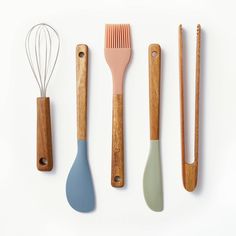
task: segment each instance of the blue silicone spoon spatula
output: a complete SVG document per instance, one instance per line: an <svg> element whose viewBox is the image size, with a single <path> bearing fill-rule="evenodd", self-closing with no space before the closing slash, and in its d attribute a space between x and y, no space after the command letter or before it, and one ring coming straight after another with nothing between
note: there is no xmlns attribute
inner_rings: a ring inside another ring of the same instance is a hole
<svg viewBox="0 0 236 236"><path fill-rule="evenodd" d="M87 120L87 85L88 63L88 47L82 44L77 46L76 51L76 80L77 102L77 133L78 149L76 158L70 171L67 179L66 186L66 193L67 199L71 207L77 211L82 212L89 212L95 209L95 196L91 173L89 167L87 149L87 136L86 132Z"/></svg>

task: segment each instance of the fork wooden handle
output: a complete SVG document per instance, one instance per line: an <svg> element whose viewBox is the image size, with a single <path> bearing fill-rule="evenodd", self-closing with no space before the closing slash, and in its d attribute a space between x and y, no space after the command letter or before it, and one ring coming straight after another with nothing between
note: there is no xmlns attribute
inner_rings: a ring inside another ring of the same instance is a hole
<svg viewBox="0 0 236 236"><path fill-rule="evenodd" d="M111 185L114 187L123 187L124 185L124 150L123 129L123 95L121 94L114 94L113 97L113 108L112 129L112 168L111 181Z"/></svg>
<svg viewBox="0 0 236 236"><path fill-rule="evenodd" d="M37 98L37 166L38 170L43 171L50 171L53 167L52 143L51 127L50 114L50 99L47 97L41 97Z"/></svg>

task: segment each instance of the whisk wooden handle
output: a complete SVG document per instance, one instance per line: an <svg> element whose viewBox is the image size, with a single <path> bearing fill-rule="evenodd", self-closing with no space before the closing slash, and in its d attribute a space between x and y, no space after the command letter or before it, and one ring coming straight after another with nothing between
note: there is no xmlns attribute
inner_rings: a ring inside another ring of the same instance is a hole
<svg viewBox="0 0 236 236"><path fill-rule="evenodd" d="M37 166L38 170L43 171L50 171L53 167L52 143L51 127L50 112L50 99L47 97L41 97L37 98Z"/></svg>
<svg viewBox="0 0 236 236"><path fill-rule="evenodd" d="M123 187L124 185L124 151L123 130L123 95L121 94L114 94L113 97L113 110L112 131L112 174L111 185L114 187Z"/></svg>

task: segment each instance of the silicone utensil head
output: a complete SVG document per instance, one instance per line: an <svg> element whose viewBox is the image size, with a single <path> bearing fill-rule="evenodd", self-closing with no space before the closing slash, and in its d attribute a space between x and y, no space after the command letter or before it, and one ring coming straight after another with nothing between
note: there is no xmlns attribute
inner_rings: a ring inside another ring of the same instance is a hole
<svg viewBox="0 0 236 236"><path fill-rule="evenodd" d="M84 140L78 140L78 150L76 158L70 171L67 179L66 186L66 193L67 199L72 208L80 212L89 212L95 209L95 196L92 178L88 162L87 155L87 142Z"/></svg>
<svg viewBox="0 0 236 236"><path fill-rule="evenodd" d="M128 24L107 24L105 30L105 57L108 64L112 73L113 83L113 93L116 94L122 94L123 92L123 87L124 73L127 66L129 62L131 55L131 34L130 25Z"/></svg>
<svg viewBox="0 0 236 236"><path fill-rule="evenodd" d="M157 140L151 140L150 143L150 149L147 163L145 168L143 182L143 187L145 200L148 206L154 211L162 211L163 209L163 199L162 180L161 165L160 158L159 141Z"/></svg>

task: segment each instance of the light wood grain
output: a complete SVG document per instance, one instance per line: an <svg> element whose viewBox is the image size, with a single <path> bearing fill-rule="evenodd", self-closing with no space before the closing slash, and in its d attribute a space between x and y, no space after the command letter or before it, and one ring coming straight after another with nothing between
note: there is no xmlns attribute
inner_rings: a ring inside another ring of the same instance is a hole
<svg viewBox="0 0 236 236"><path fill-rule="evenodd" d="M198 171L199 148L199 109L200 87L200 58L201 36L201 28L199 24L197 27L197 34L196 57L196 79L195 102L195 124L194 155L194 162L190 164L186 163L185 156L185 123L184 116L185 118L184 109L184 87L183 64L183 29L181 24L179 27L179 67L180 89L180 110L181 118L180 116L181 124L181 138L182 160L182 167L183 183L186 190L191 192L195 189L197 185Z"/></svg>
<svg viewBox="0 0 236 236"><path fill-rule="evenodd" d="M49 171L53 168L53 164L52 143L51 127L50 112L50 99L47 97L39 97L41 98L37 98L37 166L38 170L43 171Z"/></svg>
<svg viewBox="0 0 236 236"><path fill-rule="evenodd" d="M77 138L81 140L86 140L87 136L86 132L87 122L87 87L88 67L88 49L87 45L81 44L82 45L77 45L76 50L76 72L77 102Z"/></svg>
<svg viewBox="0 0 236 236"><path fill-rule="evenodd" d="M113 96L113 110L112 131L112 168L111 183L113 187L123 187L124 185L124 151L123 130L123 95L121 94L116 94L114 95Z"/></svg>
<svg viewBox="0 0 236 236"><path fill-rule="evenodd" d="M149 56L148 54L149 60L149 94L150 124L150 139L153 140L159 140L159 127L160 99L160 86L161 66L161 49L159 45L157 44L151 44L149 47Z"/></svg>

